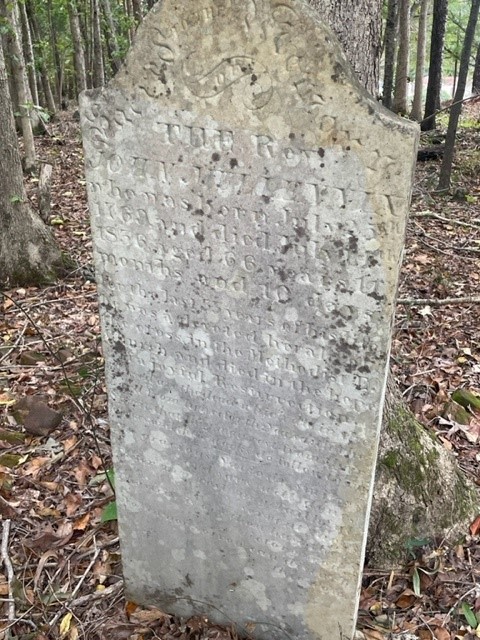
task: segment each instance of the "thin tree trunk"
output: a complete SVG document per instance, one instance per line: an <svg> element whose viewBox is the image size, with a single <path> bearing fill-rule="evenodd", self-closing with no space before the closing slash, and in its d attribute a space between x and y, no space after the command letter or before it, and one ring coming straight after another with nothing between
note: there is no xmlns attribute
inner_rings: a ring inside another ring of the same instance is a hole
<svg viewBox="0 0 480 640"><path fill-rule="evenodd" d="M43 93L45 98L45 102L44 106L52 116L56 113L56 106L51 87L48 71L42 55L37 55L37 62ZM32 0L26 0L26 8L30 25L32 37L34 45L39 45L40 41L40 32L36 17Z"/></svg>
<svg viewBox="0 0 480 640"><path fill-rule="evenodd" d="M101 35L100 14L98 0L93 0L92 5L93 47L93 85L95 88L104 86L105 80L103 57L103 52L101 40Z"/></svg>
<svg viewBox="0 0 480 640"><path fill-rule="evenodd" d="M110 0L101 0L107 31L110 55L109 58L110 65L113 73L116 73L119 69L121 65L120 51L119 51L117 31L113 17Z"/></svg>
<svg viewBox="0 0 480 640"><path fill-rule="evenodd" d="M78 14L77 6L74 0L70 0L67 4L74 55L75 81L76 79L77 95L87 88L85 61L85 56Z"/></svg>
<svg viewBox="0 0 480 640"><path fill-rule="evenodd" d="M395 77L395 89L392 110L403 115L407 114L407 97L409 58L410 34L410 0L399 0L399 41L396 72Z"/></svg>
<svg viewBox="0 0 480 640"><path fill-rule="evenodd" d="M128 31L128 38L131 45L132 42L135 34L134 17L133 9L132 0L125 0L125 11L130 20L130 25L131 25Z"/></svg>
<svg viewBox="0 0 480 640"><path fill-rule="evenodd" d="M26 65L31 96L34 105L38 105L39 103L35 59L30 28L25 3L20 1L19 5L22 30L22 36L24 57Z"/></svg>
<svg viewBox="0 0 480 640"><path fill-rule="evenodd" d="M6 18L10 25L7 39L11 56L11 65L13 73L18 102L17 106L19 114L24 146L25 159L24 166L26 171L30 172L34 170L36 166L36 159L35 146L31 119L29 114L31 98L27 89L28 85L24 63L22 48L19 36L19 25L15 15L17 8L16 4L8 3L4 0L0 0L0 13Z"/></svg>
<svg viewBox="0 0 480 640"><path fill-rule="evenodd" d="M418 30L417 49L414 96L411 113L411 117L419 122L422 120L423 92L423 80L425 60L426 45L427 20L429 0L421 0Z"/></svg>
<svg viewBox="0 0 480 640"><path fill-rule="evenodd" d="M138 26L141 22L143 18L143 16L141 4L141 0L132 0L132 7L133 15L135 22L136 26Z"/></svg>
<svg viewBox="0 0 480 640"><path fill-rule="evenodd" d="M450 187L451 174L457 129L467 82L471 52L480 8L480 0L472 0L468 22L461 56L457 87L456 90L453 104L451 109L445 144L445 149L440 172L438 190L448 190Z"/></svg>
<svg viewBox="0 0 480 640"><path fill-rule="evenodd" d="M474 69L472 83L472 93L476 94L480 94L480 43L478 44L476 55Z"/></svg>
<svg viewBox="0 0 480 640"><path fill-rule="evenodd" d="M24 187L22 170L6 73L5 63L2 45L0 48L0 224L0 288L16 285L38 284L53 278L57 267L61 265L61 256L50 232L38 216L33 213L29 206Z"/></svg>
<svg viewBox="0 0 480 640"><path fill-rule="evenodd" d="M383 105L391 110L392 103L392 99L397 40L397 26L398 4L397 0L388 0L386 22L385 26L384 47L385 55L383 93Z"/></svg>
<svg viewBox="0 0 480 640"><path fill-rule="evenodd" d="M49 31L51 47L55 66L56 88L56 93L57 103L60 108L62 107L63 95L63 65L60 58L55 27L53 23L53 19L52 0L47 0L47 9L49 25Z"/></svg>
<svg viewBox="0 0 480 640"><path fill-rule="evenodd" d="M442 67L443 49L448 6L448 0L434 0L433 9L433 17L431 37L429 74L425 105L424 118L421 124L421 130L426 131L431 130L436 128L435 112L440 108L440 98L442 75Z"/></svg>

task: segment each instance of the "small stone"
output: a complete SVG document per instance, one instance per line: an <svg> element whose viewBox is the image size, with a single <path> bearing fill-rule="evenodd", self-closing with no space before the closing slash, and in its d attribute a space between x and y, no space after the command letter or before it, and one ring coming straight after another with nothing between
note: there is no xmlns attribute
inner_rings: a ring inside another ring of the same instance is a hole
<svg viewBox="0 0 480 640"><path fill-rule="evenodd" d="M36 396L27 396L18 400L11 410L18 424L22 425L27 433L38 436L47 436L59 426L62 420L62 414L52 409Z"/></svg>

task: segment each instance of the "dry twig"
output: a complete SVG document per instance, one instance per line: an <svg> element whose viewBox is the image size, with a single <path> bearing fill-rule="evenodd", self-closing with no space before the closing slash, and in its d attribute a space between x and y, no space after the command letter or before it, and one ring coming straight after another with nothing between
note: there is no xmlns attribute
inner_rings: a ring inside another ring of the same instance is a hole
<svg viewBox="0 0 480 640"><path fill-rule="evenodd" d="M424 305L441 306L461 304L480 304L480 297L461 297L457 298L432 299L426 298L412 298L398 299L396 304L409 305Z"/></svg>
<svg viewBox="0 0 480 640"><path fill-rule="evenodd" d="M13 594L13 589L14 573L12 564L8 552L10 529L11 520L8 519L3 522L2 531L1 558L6 570L8 583L8 619L10 626L14 624L15 620L15 602ZM10 632L8 627L5 634L6 640L10 637Z"/></svg>
<svg viewBox="0 0 480 640"><path fill-rule="evenodd" d="M480 223L470 222L465 222L451 219L447 217L441 216L433 212L428 211L422 212L412 214L412 218L419 218L424 217L433 218L446 223L451 224L462 226L470 228L479 229L480 227Z"/></svg>

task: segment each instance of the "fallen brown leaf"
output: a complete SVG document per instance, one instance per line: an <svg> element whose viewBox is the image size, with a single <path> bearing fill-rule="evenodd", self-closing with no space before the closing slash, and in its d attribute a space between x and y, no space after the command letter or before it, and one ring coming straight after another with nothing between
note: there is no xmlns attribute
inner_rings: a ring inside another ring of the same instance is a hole
<svg viewBox="0 0 480 640"><path fill-rule="evenodd" d="M70 523L69 532L68 527L62 530L61 526L56 532L53 528L52 525L48 524L39 535L31 538L24 538L24 545L30 549L43 552L62 547L68 543L73 534L73 530Z"/></svg>
<svg viewBox="0 0 480 640"><path fill-rule="evenodd" d="M451 639L451 635L447 629L443 627L436 627L434 630L434 635L436 639L437 640L449 640Z"/></svg>
<svg viewBox="0 0 480 640"><path fill-rule="evenodd" d="M470 526L469 530L472 536L476 536L478 533L480 529L480 515L476 517L476 518Z"/></svg>

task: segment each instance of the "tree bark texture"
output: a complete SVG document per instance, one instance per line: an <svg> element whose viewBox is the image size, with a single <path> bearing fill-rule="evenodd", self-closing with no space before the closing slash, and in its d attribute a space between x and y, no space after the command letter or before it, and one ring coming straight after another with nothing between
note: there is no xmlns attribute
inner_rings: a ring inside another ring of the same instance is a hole
<svg viewBox="0 0 480 640"><path fill-rule="evenodd" d="M398 10L398 0L388 0L386 21L385 25L384 46L384 70L383 97L382 101L385 107L391 109L394 77L397 42Z"/></svg>
<svg viewBox="0 0 480 640"><path fill-rule="evenodd" d="M442 71L443 50L445 34L448 5L448 0L434 0L430 53L429 76L427 88L424 116L424 120L421 124L422 131L428 131L436 128L435 112L440 108L441 77Z"/></svg>
<svg viewBox="0 0 480 640"><path fill-rule="evenodd" d="M425 60L427 25L427 19L429 0L421 0L418 28L417 49L415 76L415 84L414 95L411 112L411 117L419 122L422 120L423 85L423 80Z"/></svg>
<svg viewBox="0 0 480 640"><path fill-rule="evenodd" d="M56 91L56 97L59 108L62 108L63 94L63 64L61 60L58 46L56 30L53 21L53 13L52 0L47 0L47 12L49 24L49 29L50 45L52 50L55 67Z"/></svg>
<svg viewBox="0 0 480 640"><path fill-rule="evenodd" d="M476 53L474 69L472 83L472 93L476 94L480 94L480 42L479 44Z"/></svg>
<svg viewBox="0 0 480 640"><path fill-rule="evenodd" d="M29 104L31 100L25 69L18 16L18 8L16 3L8 3L4 0L0 0L0 14L6 18L9 25L9 30L7 36L8 50L10 54L10 59L16 93L16 104L19 113L24 145L25 157L25 167L26 171L33 171L36 166L36 157L32 123Z"/></svg>
<svg viewBox="0 0 480 640"><path fill-rule="evenodd" d="M379 66L382 0L309 0L309 4L318 10L323 19L327 21L341 42L347 58L355 71L360 82L372 95L377 96L379 84Z"/></svg>
<svg viewBox="0 0 480 640"><path fill-rule="evenodd" d="M85 90L87 86L85 58L82 35L80 30L80 26L77 6L75 0L70 0L67 4L72 41L74 53L74 63L77 94Z"/></svg>
<svg viewBox="0 0 480 640"><path fill-rule="evenodd" d="M61 264L61 256L50 231L37 215L30 209L24 188L22 168L19 154L12 107L8 86L3 50L0 46L0 220L0 288L16 285L37 284L51 280Z"/></svg>
<svg viewBox="0 0 480 640"><path fill-rule="evenodd" d="M142 4L141 0L132 0L132 6L133 14L135 21L136 25L140 24L143 18L142 8Z"/></svg>
<svg viewBox="0 0 480 640"><path fill-rule="evenodd" d="M42 106L46 108L51 115L54 115L56 111L56 106L51 87L50 81L46 64L41 53L37 53L37 57L36 61L38 66L41 84L45 100L45 102ZM40 32L38 23L36 18L34 6L32 0L26 0L25 4L30 25L32 38L34 47L38 47L40 50Z"/></svg>
<svg viewBox="0 0 480 640"><path fill-rule="evenodd" d="M92 0L92 12L93 34L93 87L95 88L104 86L105 80L102 43L101 38L100 12L98 0Z"/></svg>
<svg viewBox="0 0 480 640"><path fill-rule="evenodd" d="M395 113L403 115L407 114L407 99L409 60L410 38L410 0L399 0L399 24L398 41L399 39L395 80L395 88L392 109Z"/></svg>
<svg viewBox="0 0 480 640"><path fill-rule="evenodd" d="M110 0L101 0L101 3L106 26L108 47L109 51L109 62L113 73L116 73L119 69L121 65L121 58L118 43L118 36L116 26L113 17Z"/></svg>
<svg viewBox="0 0 480 640"><path fill-rule="evenodd" d="M22 33L23 48L31 96L34 106L39 104L37 80L36 74L35 59L31 34L25 3L20 1L19 5Z"/></svg>
<svg viewBox="0 0 480 640"><path fill-rule="evenodd" d="M451 174L458 122L462 108L462 103L465 93L471 54L480 7L480 0L472 0L470 10L462 51L459 70L458 80L452 107L451 106L449 121L445 143L445 148L440 173L439 181L438 190L448 190L450 187Z"/></svg>

